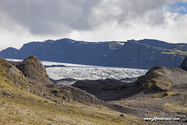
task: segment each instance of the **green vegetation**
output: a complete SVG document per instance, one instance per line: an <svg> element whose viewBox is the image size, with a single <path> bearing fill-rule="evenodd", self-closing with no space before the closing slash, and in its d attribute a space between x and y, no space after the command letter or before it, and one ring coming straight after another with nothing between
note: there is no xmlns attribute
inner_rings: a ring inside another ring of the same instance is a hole
<svg viewBox="0 0 187 125"><path fill-rule="evenodd" d="M155 50L159 52L167 52L168 50L168 49L160 47L154 47Z"/></svg>
<svg viewBox="0 0 187 125"><path fill-rule="evenodd" d="M175 54L182 55L187 55L187 51L182 51L175 48L173 49L168 49L167 52L161 52L164 54L170 54L177 55Z"/></svg>
<svg viewBox="0 0 187 125"><path fill-rule="evenodd" d="M168 49L160 47L154 47L155 51L157 52L161 52L163 54L168 54L176 56L177 55L183 55L187 56L187 49L184 50L184 51L181 49L179 48L178 50L178 47L172 49Z"/></svg>
<svg viewBox="0 0 187 125"><path fill-rule="evenodd" d="M22 98L9 98L2 96L0 96L1 100L5 100L4 101L0 101L0 106L1 104L0 111L0 124L8 125L11 124L11 125L18 124L23 124L27 125L32 124L36 125L41 124L41 125L45 124L45 125L50 123L51 124L59 125L64 124L87 124L110 124L108 125L123 124L127 123L130 124L135 124L130 120L132 119L136 121L138 121L137 117L132 116L129 119L127 115L123 118L119 117L120 113L108 109L104 107L98 107L93 105L91 106L87 106L83 104L75 102L70 102L72 103L65 102L67 106L60 106L56 104L52 103L47 103L36 100L35 101L25 100Z"/></svg>
<svg viewBox="0 0 187 125"><path fill-rule="evenodd" d="M177 44L176 49L183 51L186 51L187 49L187 45L183 44L185 45L178 45Z"/></svg>
<svg viewBox="0 0 187 125"><path fill-rule="evenodd" d="M109 44L109 48L114 50L118 48L120 46L122 46L120 44L116 42L113 42Z"/></svg>

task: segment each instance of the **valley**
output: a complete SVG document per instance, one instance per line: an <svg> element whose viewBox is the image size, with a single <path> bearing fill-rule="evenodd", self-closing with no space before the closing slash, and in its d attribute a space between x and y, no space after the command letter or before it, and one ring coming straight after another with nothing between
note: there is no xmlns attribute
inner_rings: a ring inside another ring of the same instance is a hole
<svg viewBox="0 0 187 125"><path fill-rule="evenodd" d="M75 124L74 120L77 118L80 124L87 124L90 122L94 124L151 124L185 124L187 111L185 98L187 97L186 88L187 73L186 71L186 57L179 68L169 68L162 66L156 66L147 71L147 70L121 68L103 67L82 65L70 64L59 64L45 62L48 66L45 68L44 64L34 56L31 56L23 60L13 61L8 61L1 59L2 74L1 77L2 78L0 96L2 97L1 106L4 107L9 106L16 110L20 109L19 105L31 108L33 115L37 116L42 113L36 114L34 107L37 109L42 105L50 110L46 110L52 114L51 110L56 113L61 114L64 118L71 116L70 119L71 124ZM11 120L8 123L14 122L19 124L18 117L15 118L9 114L2 115L1 117L4 124L6 120ZM50 121L48 119L47 122L55 124L67 124L68 121L64 120L62 123L57 117ZM30 123L33 118L31 116L30 120L21 119L20 121L24 123ZM158 120L159 118L169 119L171 120ZM76 114L79 116L81 114L86 117L77 117ZM56 79L51 78L55 78L53 74L57 74ZM115 120L108 120L111 122L105 121L111 118ZM3 112L10 109L4 108ZM49 118L49 116L45 115L45 119ZM32 124L38 124L35 120ZM96 73L97 77L94 76L94 70ZM44 109L41 109L40 111L44 113ZM41 120L39 117L40 122L47 123ZM28 108L23 112L28 112ZM116 77L110 77L111 74ZM60 113L62 108L63 114ZM63 66L64 67L58 67L58 65ZM50 73L54 73L49 77ZM63 84L65 80L67 84ZM91 114L91 118L87 119ZM157 121L153 119L157 117ZM82 74L84 71L86 75ZM100 113L102 117L98 116ZM25 101L29 102L28 105ZM24 113L20 113L21 116ZM69 114L75 114L72 116ZM10 117L7 119L7 115ZM90 114L89 111L93 112ZM73 80L74 82L70 84Z"/></svg>

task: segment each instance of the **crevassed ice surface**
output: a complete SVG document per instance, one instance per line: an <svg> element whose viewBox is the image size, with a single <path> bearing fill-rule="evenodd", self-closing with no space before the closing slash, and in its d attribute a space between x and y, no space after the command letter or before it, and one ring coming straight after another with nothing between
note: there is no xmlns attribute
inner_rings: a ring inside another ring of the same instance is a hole
<svg viewBox="0 0 187 125"><path fill-rule="evenodd" d="M119 68L101 67L49 67L51 68L46 68L48 74L50 78L57 80L62 79L71 78L69 79L84 80L93 80L104 79L108 78L120 80L126 78L135 78L145 74L147 71L148 70L136 69Z"/></svg>

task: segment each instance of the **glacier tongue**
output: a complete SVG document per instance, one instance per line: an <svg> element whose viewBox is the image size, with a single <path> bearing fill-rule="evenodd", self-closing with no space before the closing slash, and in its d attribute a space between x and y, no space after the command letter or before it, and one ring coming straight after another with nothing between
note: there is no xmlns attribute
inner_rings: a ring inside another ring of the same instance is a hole
<svg viewBox="0 0 187 125"><path fill-rule="evenodd" d="M109 79L124 80L125 78L129 79L132 78L136 78L140 76L145 74L147 71L148 70L138 69L121 68L109 67L95 67L97 66L91 67L84 67L79 66L81 67L52 67L46 68L48 74L50 78L55 79L53 80L66 79L84 80L93 80L104 79L111 78Z"/></svg>

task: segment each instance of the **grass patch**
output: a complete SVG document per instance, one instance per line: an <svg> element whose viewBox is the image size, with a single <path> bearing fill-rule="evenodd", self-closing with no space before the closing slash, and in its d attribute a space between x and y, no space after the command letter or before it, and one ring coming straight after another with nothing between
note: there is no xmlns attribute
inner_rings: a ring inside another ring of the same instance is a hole
<svg viewBox="0 0 187 125"><path fill-rule="evenodd" d="M166 52L161 52L164 54L170 54L174 55L178 54L179 55L187 55L187 51L182 51L175 48L176 49L170 49Z"/></svg>
<svg viewBox="0 0 187 125"><path fill-rule="evenodd" d="M22 97L18 98L11 98L3 96L0 96L1 100L4 100L4 104L2 101L0 103L2 106L0 109L0 114L4 114L0 116L0 124L11 124L11 125L24 123L25 124L32 124L36 125L41 124L49 124L47 123L58 125L70 123L73 124L79 123L80 124L105 124L109 125L126 124L133 124L143 122L143 120L141 120L132 115L125 115L124 113L124 118L119 117L120 113L109 109L107 107L91 105L87 106L77 102L70 102L72 103L65 102L67 106L60 106L56 104L43 102L26 100L22 99ZM60 108L69 109L67 110L63 110Z"/></svg>
<svg viewBox="0 0 187 125"><path fill-rule="evenodd" d="M187 107L185 107L179 104L181 102L174 102L170 103L165 103L164 106L167 111L172 112L178 112L186 114L187 112Z"/></svg>

